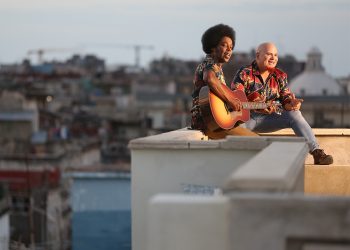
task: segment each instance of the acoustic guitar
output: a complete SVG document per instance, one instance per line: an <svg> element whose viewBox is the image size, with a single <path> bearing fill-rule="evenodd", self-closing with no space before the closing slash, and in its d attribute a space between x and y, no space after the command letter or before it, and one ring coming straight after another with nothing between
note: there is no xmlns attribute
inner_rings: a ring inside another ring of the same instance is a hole
<svg viewBox="0 0 350 250"><path fill-rule="evenodd" d="M207 126L210 131L214 131L220 128L225 129L230 129L234 127L236 123L240 121L245 122L250 119L250 109L265 109L271 106L274 106L277 114L281 114L282 111L280 103L248 102L247 98L244 92L240 90L236 90L232 91L227 86L223 85L226 89L229 94L229 98L234 99L238 99L242 103L242 107L241 111L234 111L231 107L210 91L209 87L207 86L202 87L199 94L199 105L201 112L203 118Z"/></svg>

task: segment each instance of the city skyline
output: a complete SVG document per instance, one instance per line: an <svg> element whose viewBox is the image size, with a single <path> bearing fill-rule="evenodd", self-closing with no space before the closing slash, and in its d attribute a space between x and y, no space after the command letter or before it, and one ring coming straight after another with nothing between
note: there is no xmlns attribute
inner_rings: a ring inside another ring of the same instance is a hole
<svg viewBox="0 0 350 250"><path fill-rule="evenodd" d="M235 51L249 51L263 41L273 41L277 46L281 56L292 54L299 60L306 60L306 56L312 47L318 47L323 55L323 64L327 72L333 76L337 77L350 75L350 68L346 60L350 57L350 34L348 26L350 19L350 3L346 0L335 0L330 2L326 0L286 1L269 0L262 2L255 0L223 0L218 5L206 0L174 1L163 2L158 0L152 0L145 3L139 0L132 0L125 2L106 0L101 1L95 0L53 1L34 0L30 1L14 0L10 2L2 2L0 9L0 26L3 34L0 43L0 63L18 63L27 57L35 62L36 56L27 54L29 50L45 49L52 50L44 55L44 60L67 59L72 53L85 54L94 54L106 60L106 64L135 64L135 46L147 46L148 48L140 49L140 61L142 66L146 66L150 60L160 58L166 55L177 58L199 60L204 54L201 49L200 39L203 32L209 27L218 23L225 23L235 28L237 37Z"/></svg>

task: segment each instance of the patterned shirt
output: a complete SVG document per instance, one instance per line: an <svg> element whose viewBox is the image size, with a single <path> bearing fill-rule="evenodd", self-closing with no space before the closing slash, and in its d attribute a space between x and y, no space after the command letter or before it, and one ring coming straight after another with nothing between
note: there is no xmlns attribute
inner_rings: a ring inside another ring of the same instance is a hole
<svg viewBox="0 0 350 250"><path fill-rule="evenodd" d="M249 101L262 101L260 102L279 101L283 105L289 102L293 97L294 99L294 94L290 91L288 87L287 74L281 70L276 67L273 72L269 74L265 82L260 74L256 61L254 60L252 64L242 68L237 72L231 84L231 89L239 89L244 91Z"/></svg>
<svg viewBox="0 0 350 250"><path fill-rule="evenodd" d="M191 113L192 111L192 116L191 127L194 129L198 129L204 131L206 128L204 121L203 121L200 109L198 105L198 99L200 90L202 87L207 85L207 84L204 80L204 72L208 70L212 70L215 72L216 76L221 82L221 83L226 85L223 72L221 67L215 67L220 69L218 70L214 70L215 63L211 56L210 55L206 55L206 56L202 63L197 66L194 77L193 84L193 90L192 95L193 99Z"/></svg>

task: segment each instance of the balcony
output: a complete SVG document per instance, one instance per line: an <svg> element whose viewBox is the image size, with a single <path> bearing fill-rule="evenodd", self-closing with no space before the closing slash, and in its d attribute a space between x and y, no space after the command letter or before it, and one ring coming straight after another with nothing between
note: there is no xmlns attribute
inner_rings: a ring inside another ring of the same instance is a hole
<svg viewBox="0 0 350 250"><path fill-rule="evenodd" d="M132 140L129 145L132 156L132 238L134 250L147 249L153 250L168 249L255 249L318 249L324 247L328 249L348 249L350 245L350 199L346 196L349 194L350 160L347 150L350 145L350 129L315 129L314 131L321 147L334 156L335 163L330 166L316 166L312 164L312 159L308 154L308 148L303 138L295 137L290 130L283 130L276 133L265 134L260 137L228 137L222 140L209 140L198 131L182 129L168 133Z"/></svg>

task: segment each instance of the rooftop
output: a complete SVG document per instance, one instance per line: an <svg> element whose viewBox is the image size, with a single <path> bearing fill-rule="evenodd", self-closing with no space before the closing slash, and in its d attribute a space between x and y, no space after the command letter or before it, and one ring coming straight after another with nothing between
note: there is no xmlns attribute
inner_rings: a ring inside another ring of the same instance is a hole
<svg viewBox="0 0 350 250"><path fill-rule="evenodd" d="M133 249L150 249L154 250L167 249L175 244L180 244L180 249L223 249L249 249L289 249L296 244L303 246L311 246L308 239L313 239L314 247L323 247L333 243L348 246L350 241L348 228L344 227L344 222L350 201L347 197L350 193L350 158L347 151L350 144L350 129L313 129L321 148L334 156L334 164L330 166L313 165L305 140L294 136L292 131L287 129L274 133L264 134L259 137L245 137L231 136L221 140L208 140L200 131L185 129L133 140L129 144L132 155L132 218Z"/></svg>

